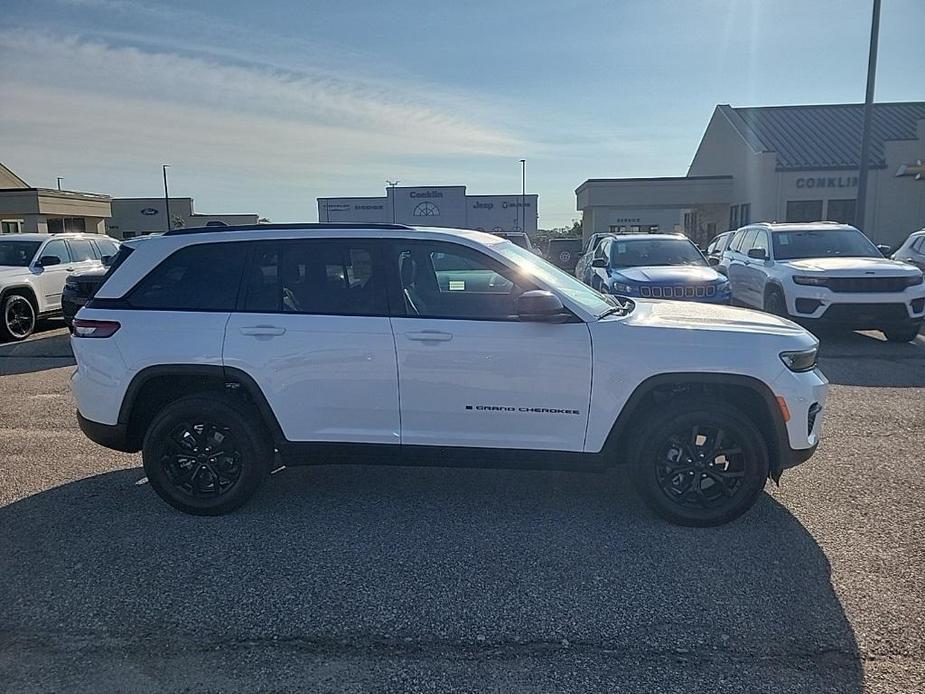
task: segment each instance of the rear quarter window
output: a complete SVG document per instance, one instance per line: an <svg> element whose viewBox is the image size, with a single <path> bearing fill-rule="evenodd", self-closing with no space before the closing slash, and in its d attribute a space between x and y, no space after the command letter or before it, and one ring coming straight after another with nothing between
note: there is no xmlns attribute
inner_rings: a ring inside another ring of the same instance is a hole
<svg viewBox="0 0 925 694"><path fill-rule="evenodd" d="M127 302L133 308L156 310L193 311L232 311L235 307L248 246L241 242L226 242L188 246L175 252L159 264L128 293Z"/></svg>

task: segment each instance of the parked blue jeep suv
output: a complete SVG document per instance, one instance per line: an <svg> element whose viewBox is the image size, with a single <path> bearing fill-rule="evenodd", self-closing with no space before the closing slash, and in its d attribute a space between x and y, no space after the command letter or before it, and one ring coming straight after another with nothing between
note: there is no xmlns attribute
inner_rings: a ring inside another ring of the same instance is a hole
<svg viewBox="0 0 925 694"><path fill-rule="evenodd" d="M632 297L700 301L709 303L729 304L731 297L728 279L709 266L699 249L687 238L680 235L658 234L616 236L604 239L599 245L589 267L590 278L586 282L603 293Z"/></svg>

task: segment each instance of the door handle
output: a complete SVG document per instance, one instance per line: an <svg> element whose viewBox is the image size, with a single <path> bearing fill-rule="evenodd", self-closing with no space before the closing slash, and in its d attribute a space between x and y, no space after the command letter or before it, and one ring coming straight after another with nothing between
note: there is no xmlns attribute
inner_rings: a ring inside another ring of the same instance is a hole
<svg viewBox="0 0 925 694"><path fill-rule="evenodd" d="M266 325L258 325L256 326L246 326L238 328L241 334L252 336L276 336L283 335L286 331L286 329L282 327Z"/></svg>
<svg viewBox="0 0 925 694"><path fill-rule="evenodd" d="M410 340L428 342L443 342L452 340L453 336L451 333L428 330L416 332L409 332L404 335Z"/></svg>

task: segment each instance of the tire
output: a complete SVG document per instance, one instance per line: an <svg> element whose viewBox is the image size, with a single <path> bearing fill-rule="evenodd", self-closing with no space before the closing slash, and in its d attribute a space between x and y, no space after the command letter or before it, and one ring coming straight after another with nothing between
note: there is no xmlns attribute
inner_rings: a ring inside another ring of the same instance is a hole
<svg viewBox="0 0 925 694"><path fill-rule="evenodd" d="M769 455L766 442L755 424L738 410L720 401L705 398L678 400L648 413L631 447L630 456L636 488L650 508L661 517L678 525L707 527L730 522L750 509L762 492L769 470Z"/></svg>
<svg viewBox="0 0 925 694"><path fill-rule="evenodd" d="M884 329L883 332L889 342L909 342L915 340L919 333L921 324L916 323L896 328Z"/></svg>
<svg viewBox="0 0 925 694"><path fill-rule="evenodd" d="M221 515L237 509L252 497L268 474L273 458L273 448L268 437L255 416L222 394L210 396L200 394L182 398L168 405L155 416L145 435L142 449L144 470L151 486L162 499L178 510L195 515ZM224 455L216 453L218 445Z"/></svg>
<svg viewBox="0 0 925 694"><path fill-rule="evenodd" d="M783 293L777 287L771 287L766 292L764 302L764 311L785 318L789 318Z"/></svg>
<svg viewBox="0 0 925 694"><path fill-rule="evenodd" d="M36 324L36 314L35 307L25 295L18 293L9 293L0 303L0 338L9 341L20 341L25 339L34 332Z"/></svg>

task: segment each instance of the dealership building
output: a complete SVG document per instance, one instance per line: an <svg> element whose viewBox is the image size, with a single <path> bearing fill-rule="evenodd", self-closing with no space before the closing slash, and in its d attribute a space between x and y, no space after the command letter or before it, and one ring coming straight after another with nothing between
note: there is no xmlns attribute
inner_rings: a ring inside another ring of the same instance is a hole
<svg viewBox="0 0 925 694"><path fill-rule="evenodd" d="M117 239L127 239L142 235L167 231L167 205L164 198L115 198L111 200L112 217L106 222L106 232ZM257 224L259 219L258 214L205 214L194 212L193 199L186 197L170 197L169 202L170 229L187 228L215 225L240 225Z"/></svg>
<svg viewBox="0 0 925 694"><path fill-rule="evenodd" d="M485 231L523 231L534 233L537 228L537 195L468 195L465 186L441 186L419 187L392 186L387 188L385 197L355 197L317 198L319 222L376 223L395 223L411 225L475 229Z"/></svg>
<svg viewBox="0 0 925 694"><path fill-rule="evenodd" d="M873 108L871 148L865 220L858 220L855 213L864 106L857 104L740 108L717 105L685 176L652 178L597 178L587 180L576 189L577 209L582 213L584 238L595 232L682 231L701 244L717 233L754 221L806 221L829 220L855 224L876 242L896 246L911 232L925 226L925 176L916 175L925 156L925 102L877 103Z"/></svg>
<svg viewBox="0 0 925 694"><path fill-rule="evenodd" d="M49 233L70 232L105 233L105 222L110 215L110 196L99 194L37 187L31 186L4 165L0 163L0 233Z"/></svg>

